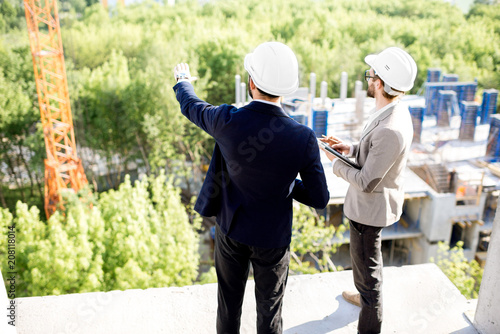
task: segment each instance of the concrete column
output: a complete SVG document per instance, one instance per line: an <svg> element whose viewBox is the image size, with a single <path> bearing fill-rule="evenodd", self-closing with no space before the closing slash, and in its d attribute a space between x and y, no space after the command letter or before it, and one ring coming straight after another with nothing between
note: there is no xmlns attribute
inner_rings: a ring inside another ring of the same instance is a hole
<svg viewBox="0 0 500 334"><path fill-rule="evenodd" d="M341 75L341 80L340 95L340 99L343 100L347 98L348 75L347 72L342 72Z"/></svg>
<svg viewBox="0 0 500 334"><path fill-rule="evenodd" d="M247 90L246 85L245 83L241 83L240 86L240 100L241 106L244 106L247 99Z"/></svg>
<svg viewBox="0 0 500 334"><path fill-rule="evenodd" d="M479 293L477 307L474 320L474 327L482 334L496 334L500 333L500 258L500 198L499 198L489 246L487 256L485 268Z"/></svg>
<svg viewBox="0 0 500 334"><path fill-rule="evenodd" d="M310 73L310 87L309 91L311 95L311 99L314 100L316 93L316 74L314 73Z"/></svg>
<svg viewBox="0 0 500 334"><path fill-rule="evenodd" d="M235 103L237 108L241 107L240 106L240 87L241 79L240 75L235 75Z"/></svg>
<svg viewBox="0 0 500 334"><path fill-rule="evenodd" d="M357 97L358 93L358 92L362 91L362 82L358 80L356 80L355 83L355 92L354 97Z"/></svg>
<svg viewBox="0 0 500 334"><path fill-rule="evenodd" d="M357 126L353 129L355 133L351 133L353 137L357 137L360 135L363 128L364 118L364 107L366 95L366 91L362 90L362 86L357 84L362 82L356 80L355 91L355 97L356 101L355 108L355 114Z"/></svg>
<svg viewBox="0 0 500 334"><path fill-rule="evenodd" d="M309 91L310 95L310 103L309 105L310 107L308 111L308 121L306 125L312 128L312 119L314 102L316 94L316 74L312 72L310 74L310 87Z"/></svg>
<svg viewBox="0 0 500 334"><path fill-rule="evenodd" d="M323 107L327 107L326 106L327 91L328 85L326 81L322 81L321 84L320 93L321 103Z"/></svg>

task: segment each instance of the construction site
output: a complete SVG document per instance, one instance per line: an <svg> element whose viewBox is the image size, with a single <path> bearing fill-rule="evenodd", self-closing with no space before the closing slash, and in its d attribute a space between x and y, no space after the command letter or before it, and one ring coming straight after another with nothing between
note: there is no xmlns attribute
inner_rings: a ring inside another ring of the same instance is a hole
<svg viewBox="0 0 500 334"><path fill-rule="evenodd" d="M400 102L408 107L413 121L414 134L411 151L405 174L405 200L402 217L396 224L382 230L384 265L400 265L428 263L436 257L439 243L443 242L452 248L462 241L465 255L469 260L475 259L484 267L497 202L500 191L500 118L496 113L498 94L497 89L486 89L480 97L477 93L477 82L460 82L457 75L441 73L441 69L428 69L427 80L416 95L405 95ZM348 76L344 71L340 78L340 96L334 99L327 96L327 81L320 82L320 94L316 94L316 74L311 72L309 87L302 87L295 93L283 99L282 105L290 117L314 130L318 138L324 135L333 135L351 143L359 140L363 127L375 103L373 99L367 97L360 81L356 81L353 97L347 97ZM344 198L349 184L332 173L331 162L322 154L322 162L328 183L330 198L329 206L321 213L328 224L338 226L346 221L343 211ZM342 238L335 240L342 244L334 259L335 264L350 268L349 247L349 229ZM248 101L246 86L237 74L235 82L236 105L242 105Z"/></svg>
<svg viewBox="0 0 500 334"><path fill-rule="evenodd" d="M11 240L20 245L18 264L9 274L10 289L0 289L0 302L9 306L16 325L3 322L0 332L19 333L204 333L215 330L217 284L195 283L195 277L179 283L167 280L166 269L173 269L173 278L189 270L166 261L158 261L157 254L195 263L193 273L198 274L198 262L213 265L211 231L199 228L205 235L198 250L198 236L190 238L180 253L175 253L174 245L155 238L162 233L154 228L154 236L142 234L155 205L148 205L141 218L129 213L125 195L114 202L113 225L117 232L116 243L102 242L114 252L103 261L104 250L97 246L91 252L86 239L98 243L106 225L97 210L98 202L84 202L80 214L95 208L89 219L73 219L72 213L64 210L70 207L69 195L80 194L84 200L90 182L96 191L101 187L85 173L91 172L121 181L121 175L130 174L136 179L150 171L146 153L141 151L141 158L131 159L132 168L114 170L99 155L91 164L86 156L95 154L98 150L82 145L74 122L79 116L70 108L81 105L70 99L57 1L23 0L30 48L34 74L33 91L40 114L45 152L40 190L48 223L39 223L37 209L31 210L33 225L23 230L25 217L3 216L9 223L9 257ZM443 72L438 68L428 68L426 81L416 94L402 97L400 103L407 107L412 117L414 133L410 156L405 172L405 200L401 219L382 231L382 248L384 264L385 332L406 333L498 333L498 281L500 266L498 257L500 212L497 208L500 192L500 116L497 112L498 90L491 88L478 92L478 80L462 82L457 74ZM341 235L333 236L333 242L340 245L331 259L337 272L290 276L283 314L285 333L356 333L359 309L341 298L342 290L354 290L349 251L349 228ZM340 96L328 97L328 81L317 82L315 73L310 73L308 85L281 99L282 107L292 119L312 129L318 137L333 135L345 141L357 142L375 105L374 99L368 98L361 81L356 81L352 92L348 91L348 73L340 73ZM467 260L475 259L483 268L488 260L478 299L468 300L433 262L441 244L463 247ZM343 206L349 184L333 174L331 161L321 154L330 196L326 209L317 212L329 226L348 225ZM186 234L166 224L179 216L192 233L196 235L179 197L177 202L168 202L158 216L158 226L166 225L169 233ZM157 282L139 285L133 279L150 280L149 273L132 260L148 258L136 249L149 251L149 238L162 248L154 256L163 268L153 268ZM256 320L256 304L252 292L255 282L248 280L241 327L244 333L253 333ZM206 171L192 160L185 164L195 172L176 185L190 190L189 195L199 193ZM71 228L82 223L73 239L59 232L60 240L44 233L46 224L57 232L58 218ZM235 106L240 107L251 101L241 75L235 75ZM102 0L105 17L118 16L128 0ZM102 263L108 261L116 266L105 269L112 273L123 273L120 285L99 285L105 278ZM64 280L87 284L87 275L89 284L64 289ZM103 229L93 234L86 231L98 221ZM23 239L26 235L45 247L37 248ZM123 225L132 238L124 237L118 229ZM179 25L177 14L172 16L177 23L168 26L168 32ZM20 266L37 254L28 269ZM136 130L134 134L138 147L144 149ZM59 287L51 290L48 285L60 279ZM19 159L24 161L23 146L19 144ZM208 5L199 17L205 17L212 9ZM151 124L164 122L162 117L150 119ZM126 263L114 263L118 257L126 257ZM21 287L41 286L37 292ZM214 54L214 48L209 43L205 49ZM179 211L166 211L178 203ZM120 10L108 12L117 3ZM120 158L118 149L111 158ZM82 244L89 249L78 252ZM142 242L134 245L133 236ZM69 68L79 64L71 60ZM130 196L137 202L137 192ZM173 6L176 1L170 0L166 4ZM192 254L202 253L201 260ZM167 194L163 191L154 201ZM122 220L121 211L129 216ZM161 49L155 43L151 50ZM176 189L170 193L180 197ZM18 174L26 174L23 167Z"/></svg>
<svg viewBox="0 0 500 334"><path fill-rule="evenodd" d="M482 103L459 100L461 86L458 81L451 89L455 94L438 90L437 112L427 110L433 98L427 87L425 96L406 96L401 103L407 104L414 118L414 140L406 175L404 214L398 222L382 231L384 263L390 267L384 268L384 331L395 333L497 333L498 326L492 320L498 317L498 304L495 296L500 266L497 257L499 241L499 215L495 215L500 185L498 160L498 116L494 115L498 92L494 90L485 91ZM70 332L75 333L165 333L210 333L215 328L217 283L190 286L72 294L57 296L18 298L20 310L18 333ZM340 295L343 290L354 289L351 269L338 272L290 276L283 310L284 334L356 333L359 308L346 302ZM373 104L357 82L356 98L346 98L346 76L343 75L343 97L332 99L326 97L326 83L321 83L322 95L316 99L313 89L305 88L284 100L282 104L292 118L313 128L317 136L334 134L346 140L356 140ZM452 246L463 240L467 258L475 258L484 266L493 223L495 226L486 270L478 299L467 300L435 264L427 263L436 254L439 241ZM331 173L331 162L324 157L323 163L330 192L330 203L322 213L328 223L337 226L344 221L343 204L348 184ZM253 295L254 283L251 279L247 285L243 307L241 329L243 333L255 333L256 303ZM337 265L349 266L349 230L337 241L342 244L334 260ZM237 106L247 102L246 88L237 75ZM429 82L425 86L440 87L444 82ZM310 85L315 88L314 74ZM448 93L452 99L444 98Z"/></svg>
<svg viewBox="0 0 500 334"><path fill-rule="evenodd" d="M405 95L400 102L409 108L413 121L414 135L411 152L406 170L404 213L400 221L383 231L385 264L396 265L427 263L436 253L440 241L452 247L462 241L467 258L475 259L484 264L492 222L500 190L500 116L496 115L498 89L485 89L481 95L477 94L478 82L462 82L457 74L441 73L441 69L431 68L427 70L427 79L416 95ZM58 208L62 208L61 192L69 188L78 191L88 183L81 158L77 153L60 30L56 3L52 1L45 5L37 2L25 1L27 24L35 73L35 78L46 147L44 200L46 217L50 217ZM340 78L340 97L327 97L328 84L325 80L319 84L320 92L316 93L316 75L312 72L309 77L309 87L302 87L282 100L283 107L291 118L313 129L317 136L334 135L346 141L356 141L360 136L364 124L374 106L374 99L367 98L361 82L356 80L354 91L348 94L348 74L342 71ZM331 163L323 156L323 166L326 173L331 198L327 208L322 214L329 225L338 226L344 222L343 205L348 184L331 173ZM235 80L235 105L240 106L250 101L245 84L237 74ZM348 249L349 231L338 242L343 244L338 253L337 265L349 267ZM192 178L201 186L203 174ZM85 151L85 147L80 147L80 153Z"/></svg>

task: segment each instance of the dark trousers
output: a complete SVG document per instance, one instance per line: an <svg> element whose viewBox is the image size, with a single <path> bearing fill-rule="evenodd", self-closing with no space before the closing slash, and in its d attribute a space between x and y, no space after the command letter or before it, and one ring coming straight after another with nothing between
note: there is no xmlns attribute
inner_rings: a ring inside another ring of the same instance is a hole
<svg viewBox="0 0 500 334"><path fill-rule="evenodd" d="M381 251L381 234L382 228L365 225L350 220L350 253L352 262L354 282L356 287L360 294L361 308L358 324L358 331L360 334L375 333L381 333L383 307L382 309L382 273L383 263Z"/></svg>
<svg viewBox="0 0 500 334"><path fill-rule="evenodd" d="M287 281L290 256L289 247L277 248L264 248L252 247L238 242L223 234L216 225L215 248L215 265L218 282L217 334L232 334L239 333L240 328L243 299L251 261L254 273L256 305L257 309L257 333L261 334L268 333L282 333L282 304Z"/></svg>

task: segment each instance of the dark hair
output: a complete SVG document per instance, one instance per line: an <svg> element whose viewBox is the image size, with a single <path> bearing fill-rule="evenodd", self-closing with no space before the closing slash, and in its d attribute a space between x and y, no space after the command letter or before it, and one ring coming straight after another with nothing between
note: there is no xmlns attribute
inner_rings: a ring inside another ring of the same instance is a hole
<svg viewBox="0 0 500 334"><path fill-rule="evenodd" d="M387 99L391 100L397 97L389 94L384 90L382 91L382 95ZM384 87L385 83L379 76L375 74L375 78L381 81L382 86ZM402 91L397 90L391 87L392 90L396 92L399 92L404 94L404 92Z"/></svg>
<svg viewBox="0 0 500 334"><path fill-rule="evenodd" d="M274 99L280 97L278 96L266 93L256 86L257 90L263 95L271 99Z"/></svg>
<svg viewBox="0 0 500 334"><path fill-rule="evenodd" d="M272 99L278 98L279 96L274 95L267 93L263 91L258 87L256 86L258 85L255 85L256 87L259 92L260 93L266 97ZM250 81L251 77L249 74L248 78L248 82ZM255 84L255 82L253 83ZM248 88L250 88L249 86Z"/></svg>

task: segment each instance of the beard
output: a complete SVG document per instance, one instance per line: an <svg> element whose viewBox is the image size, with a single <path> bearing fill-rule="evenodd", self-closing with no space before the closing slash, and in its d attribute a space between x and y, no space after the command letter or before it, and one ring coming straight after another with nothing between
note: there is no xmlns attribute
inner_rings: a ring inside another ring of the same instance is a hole
<svg viewBox="0 0 500 334"><path fill-rule="evenodd" d="M376 97L374 96L375 90L373 82L372 84L368 86L367 92L367 96L372 98Z"/></svg>

